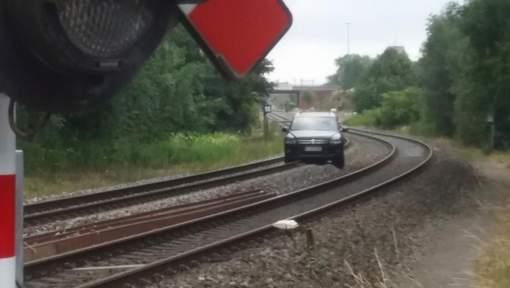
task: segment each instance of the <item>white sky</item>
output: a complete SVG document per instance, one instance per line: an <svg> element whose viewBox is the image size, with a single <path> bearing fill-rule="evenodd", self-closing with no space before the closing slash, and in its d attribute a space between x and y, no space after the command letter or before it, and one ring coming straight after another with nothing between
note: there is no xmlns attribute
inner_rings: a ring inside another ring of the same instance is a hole
<svg viewBox="0 0 510 288"><path fill-rule="evenodd" d="M303 81L307 84L321 84L325 82L327 77L336 71L334 60L347 53L347 28L346 23L350 22L351 53L375 56L382 53L386 47L394 45L404 46L407 52L414 61L421 56L420 49L426 38L426 24L430 15L439 13L450 0L284 0L294 15L294 24L289 32L271 53L268 58L273 61L276 69L270 76L272 81L289 82L297 84Z"/></svg>

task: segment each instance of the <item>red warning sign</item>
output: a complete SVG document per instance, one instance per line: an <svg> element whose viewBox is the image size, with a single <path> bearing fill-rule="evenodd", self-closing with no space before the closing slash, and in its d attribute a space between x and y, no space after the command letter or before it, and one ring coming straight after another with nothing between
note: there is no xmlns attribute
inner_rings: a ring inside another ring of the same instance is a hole
<svg viewBox="0 0 510 288"><path fill-rule="evenodd" d="M245 76L253 69L255 65L263 59L288 31L292 24L292 15L282 0L205 0L195 4L184 4L178 5L185 16L187 27L195 37L202 45L204 49L218 68L228 76L241 77Z"/></svg>

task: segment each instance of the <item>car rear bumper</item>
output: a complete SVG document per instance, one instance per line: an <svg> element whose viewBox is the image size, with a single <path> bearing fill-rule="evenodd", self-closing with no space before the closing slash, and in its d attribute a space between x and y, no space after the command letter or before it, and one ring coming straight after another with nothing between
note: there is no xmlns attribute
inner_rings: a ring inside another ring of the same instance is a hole
<svg viewBox="0 0 510 288"><path fill-rule="evenodd" d="M338 159L343 156L344 144L336 145L330 145L332 144L324 145L312 145L314 147L321 147L321 152L309 152L305 150L305 147L310 147L311 145L301 145L297 144L293 145L287 144L285 146L285 158L289 160L299 160L312 161L316 160L318 161L331 160Z"/></svg>

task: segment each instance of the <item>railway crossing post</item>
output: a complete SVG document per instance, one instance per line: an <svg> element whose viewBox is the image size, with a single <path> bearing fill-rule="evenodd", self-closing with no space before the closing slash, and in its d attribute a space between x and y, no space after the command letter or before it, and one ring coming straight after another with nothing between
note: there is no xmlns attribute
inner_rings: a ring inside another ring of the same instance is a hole
<svg viewBox="0 0 510 288"><path fill-rule="evenodd" d="M23 238L24 216L24 153L20 150L16 150L16 187L15 191L16 195L16 212L15 210L16 218L16 279L18 287L24 287L24 243Z"/></svg>
<svg viewBox="0 0 510 288"><path fill-rule="evenodd" d="M16 288L16 257L15 248L16 244L15 233L15 205L16 159L16 145L15 136L9 125L8 111L9 109L9 98L4 94L0 94L0 287L5 288Z"/></svg>

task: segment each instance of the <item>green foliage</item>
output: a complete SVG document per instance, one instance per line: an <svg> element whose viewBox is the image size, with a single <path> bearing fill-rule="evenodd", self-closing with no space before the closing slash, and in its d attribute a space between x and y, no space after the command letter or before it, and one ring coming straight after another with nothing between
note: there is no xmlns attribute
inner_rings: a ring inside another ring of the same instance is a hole
<svg viewBox="0 0 510 288"><path fill-rule="evenodd" d="M494 114L497 132L497 145L504 147L508 147L510 140L510 98L510 53L510 28L510 2L503 0L471 0L464 8L461 26L463 31L468 38L472 53L472 58L470 64L467 68L464 84L470 88L462 90L468 92L461 95L463 99L459 100L459 111L472 114L471 122L478 127L487 127L486 120L489 114ZM470 132L460 128L458 134L465 142L483 143L487 133L481 133L473 140ZM459 117L458 121L462 126L462 121L466 120L467 114L463 117ZM466 130L468 125L463 125Z"/></svg>
<svg viewBox="0 0 510 288"><path fill-rule="evenodd" d="M161 164L158 157L148 151L171 151L167 147L170 135L221 132L249 133L257 119L260 97L265 94L270 85L263 75L273 70L271 62L265 61L256 67L256 71L246 78L238 81L225 81L210 64L194 41L183 28L180 27L167 36L159 48L128 87L124 89L109 103L104 104L93 111L75 115L55 115L45 129L39 133L33 142L20 142L21 147L27 149L28 169L59 169L63 167L83 166L91 168L95 166L103 167L111 163L139 163L145 165L149 163ZM182 161L177 156L163 157L164 161ZM203 157L198 151L203 149L196 149L197 157ZM136 147L148 147L146 152ZM20 120L26 119L21 112ZM222 152L215 155L223 156Z"/></svg>
<svg viewBox="0 0 510 288"><path fill-rule="evenodd" d="M354 117L347 121L347 125L360 126L373 126L388 129L398 128L397 127L414 123L419 120L419 103L422 93L421 89L415 88L407 88L406 90L389 92L384 94L382 102L380 107L367 110L363 113Z"/></svg>
<svg viewBox="0 0 510 288"><path fill-rule="evenodd" d="M332 84L336 84L340 86L345 90L351 89L355 87L370 67L372 63L372 59L370 57L357 55L355 54L351 54L340 58L336 59L336 64L338 68L336 74L329 77L329 82Z"/></svg>
<svg viewBox="0 0 510 288"><path fill-rule="evenodd" d="M275 154L279 153L281 148L269 147L257 140L261 151L256 152L252 149L246 152L247 148L255 145L247 145L247 141L254 142L250 140L245 140L240 135L220 133L204 134L191 133L191 134L178 133L170 135L163 139L149 143L143 143L135 141L117 141L110 146L98 141L93 142L66 149L57 149L45 147L32 143L26 143L22 146L27 156L28 174L32 175L62 172L68 170L78 169L90 171L99 171L113 167L132 167L160 169L187 163L198 163L205 164L219 162L233 158L252 159L253 155L241 155L245 153L257 153L261 156L267 155L268 150Z"/></svg>
<svg viewBox="0 0 510 288"><path fill-rule="evenodd" d="M383 95L383 102L379 109L380 116L379 125L384 128L392 128L413 123L419 120L419 109L418 104L420 100L422 92L419 88L407 88L406 90L390 92Z"/></svg>
<svg viewBox="0 0 510 288"><path fill-rule="evenodd" d="M510 2L506 0L471 0L463 4L450 3L442 13L430 18L428 26L428 37L423 47L423 56L417 64L412 64L406 55L393 48L389 49L374 62L370 69L358 84L353 99L357 111L364 113L351 120L352 123L389 128L412 123L413 127L431 134L457 137L462 143L482 147L488 147L490 134L489 117L494 119L496 132L494 141L497 147L506 149L510 147L510 19ZM405 88L416 84L421 87L421 90Z"/></svg>
<svg viewBox="0 0 510 288"><path fill-rule="evenodd" d="M32 143L26 147L27 158L29 169L25 184L25 193L28 198L54 194L66 191L74 191L131 182L149 178L180 174L197 173L224 168L253 161L281 155L283 147L281 138L274 133L272 139L266 140L261 137L247 137L235 134L216 133L212 134L187 134L179 133L162 140L148 144L143 144L131 142L123 143L118 142L110 149L101 145L89 145L88 152L93 158L84 157L85 163L78 164L73 157L84 155L83 147L66 150L58 150L40 147Z"/></svg>
<svg viewBox="0 0 510 288"><path fill-rule="evenodd" d="M456 95L453 89L456 79L462 72L463 63L466 63L468 45L466 37L461 33L459 25L460 19L460 7L456 4L450 4L442 15L430 17L428 29L428 38L423 47L423 56L419 62L419 73L424 89L425 94L422 112L423 122L428 124L429 128L437 134L447 136L453 136L455 129L454 111Z"/></svg>
<svg viewBox="0 0 510 288"><path fill-rule="evenodd" d="M380 110L378 109L373 109L371 110L367 110L362 113L363 114L358 114L350 118L345 121L345 124L350 126L367 127L378 127L379 125L379 118Z"/></svg>
<svg viewBox="0 0 510 288"><path fill-rule="evenodd" d="M442 14L431 18L428 30L429 35L423 50L424 56L420 62L422 79L425 92L423 115L423 122L429 123L431 128L439 135L455 135L465 144L484 146L488 143L489 136L488 115L494 115L496 126L496 144L502 148L507 148L510 144L510 99L510 36L510 18L510 2L503 0L472 0L463 5L450 4Z"/></svg>
<svg viewBox="0 0 510 288"><path fill-rule="evenodd" d="M374 62L368 71L363 77L361 81L356 85L353 100L356 111L360 112L379 107L383 100L383 94L392 91L397 91L416 84L416 76L414 73L413 65L406 52L397 47L388 47Z"/></svg>

